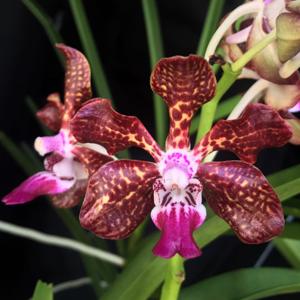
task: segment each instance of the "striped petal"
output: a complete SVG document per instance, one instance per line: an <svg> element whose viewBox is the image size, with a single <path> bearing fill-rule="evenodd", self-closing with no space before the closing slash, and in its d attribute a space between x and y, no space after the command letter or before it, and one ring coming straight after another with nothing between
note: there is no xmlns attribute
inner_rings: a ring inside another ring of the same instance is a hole
<svg viewBox="0 0 300 300"><path fill-rule="evenodd" d="M127 116L120 114L113 110L109 100L100 98L98 99L94 99L85 104L76 114L71 123L71 131L78 141L84 143L97 143L105 147L110 155L114 154L131 146L139 147L149 152L157 162L161 156L161 150L157 144L140 121L140 120L133 116Z"/></svg>
<svg viewBox="0 0 300 300"><path fill-rule="evenodd" d="M80 52L75 49L62 44L57 44L56 46L66 59L65 64L66 73L65 74L65 90L64 99L65 109L63 117L63 126L66 127L68 122L73 116L83 102L91 98L91 88L90 67L88 62L84 55Z"/></svg>
<svg viewBox="0 0 300 300"><path fill-rule="evenodd" d="M151 86L154 92L161 96L164 100L169 108L170 122L170 128L168 137L166 143L167 150L171 148L181 148L179 149L189 148L190 143L189 138L189 129L191 120L194 114L203 104L211 99L215 93L216 79L212 70L207 61L201 57L195 55L191 55L187 57L177 56L162 59L158 62L153 71L151 77Z"/></svg>
<svg viewBox="0 0 300 300"><path fill-rule="evenodd" d="M156 226L162 231L160 239L153 249L153 253L164 258L169 258L173 256L177 253L185 258L193 258L199 256L201 252L194 240L192 235L195 230L201 226L206 216L206 212L205 208L202 204L202 186L197 179L192 179L189 184L184 190L174 189L167 189L162 179L158 178L153 186L155 206L151 213L151 217Z"/></svg>
<svg viewBox="0 0 300 300"><path fill-rule="evenodd" d="M2 199L2 203L3 202L8 205L17 204L21 204L26 203L40 196L45 195L53 195L65 192L72 187L75 181L70 179L71 180L64 180L57 177L51 173L47 172L38 172L32 176L27 179L11 192Z"/></svg>
<svg viewBox="0 0 300 300"><path fill-rule="evenodd" d="M221 120L213 127L193 150L195 157L196 155L199 162L208 154L216 150L227 150L233 152L241 159L249 163L255 163L259 151L265 148L276 147L280 147L286 144L290 139L292 134L290 129L277 112L267 105L261 104L252 104L247 107L241 117L235 120Z"/></svg>
<svg viewBox="0 0 300 300"><path fill-rule="evenodd" d="M271 186L261 172L253 166L241 161L226 161L224 162L215 162L202 164L199 169L197 174L204 188L204 195L214 212L228 223L243 242L252 244L256 244L266 242L280 234L284 226L284 217L280 201Z"/></svg>
<svg viewBox="0 0 300 300"><path fill-rule="evenodd" d="M153 206L153 196L152 185L154 181L159 175L156 165L154 163L130 160L118 160L106 164L102 167L90 178L87 191L80 213L80 221L82 226L88 230L103 238L112 239L119 239L126 238L144 219L151 210Z"/></svg>

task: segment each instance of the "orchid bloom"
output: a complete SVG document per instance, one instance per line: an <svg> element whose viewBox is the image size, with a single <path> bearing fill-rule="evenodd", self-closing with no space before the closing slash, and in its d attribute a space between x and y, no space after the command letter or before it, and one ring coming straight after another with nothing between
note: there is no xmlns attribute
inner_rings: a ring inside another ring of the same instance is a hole
<svg viewBox="0 0 300 300"><path fill-rule="evenodd" d="M27 179L11 192L1 200L6 204L20 204L28 202L42 195L51 195L53 204L59 207L71 207L77 205L84 195L86 190L88 177L104 163L114 159L110 156L106 155L104 149L98 145L79 145L70 131L70 121L83 102L91 98L90 71L89 65L83 54L76 50L58 43L57 47L65 57L66 61L65 87L64 104L61 103L60 98L58 94L52 94L47 98L48 102L41 110L37 112L37 116L43 124L53 131L58 131L58 134L53 136L39 137L35 140L34 146L40 155L46 155L44 162L45 171L38 172Z"/></svg>
<svg viewBox="0 0 300 300"><path fill-rule="evenodd" d="M300 120L294 117L291 113L299 111L300 91L300 78L298 70L300 66L300 7L298 1L284 0L252 0L240 6L227 17L232 22L227 22L227 29L221 46L225 51L227 61L231 62L235 61L242 56L244 52L251 48L258 42L273 30L276 30L277 39L255 56L243 71L240 78L249 78L258 80L250 91L252 97L247 96L249 101L257 100L258 96L262 97L265 103L280 111L293 131L293 135L290 142L296 144L300 144ZM243 18L237 33L235 21L241 17ZM285 113L289 110L290 114Z"/></svg>
<svg viewBox="0 0 300 300"><path fill-rule="evenodd" d="M258 169L252 166L260 149L267 147L278 147L284 145L290 138L291 132L277 112L262 104L251 104L239 119L230 121L219 121L194 148L190 150L189 130L191 119L200 106L210 100L215 93L216 81L214 74L205 59L194 55L186 57L177 56L160 60L151 74L151 86L154 92L163 98L169 109L170 126L165 153L150 135L139 119L133 116L122 115L113 110L108 99L94 99L85 104L76 114L72 121L71 130L77 141L98 143L105 147L110 154L132 146L139 147L150 153L155 162L132 160L120 160L107 163L94 173L89 182L86 195L80 213L80 221L82 226L100 237L110 239L120 239L128 237L150 212L153 222L162 233L160 240L153 249L154 254L168 259L177 253L186 258L192 258L202 254L191 235L206 219L206 210L202 202L202 192L215 213L228 222L241 240L247 243L260 243L268 241L282 231L284 224L284 217L279 199L266 179ZM202 163L204 157L214 150L231 150L244 161L234 161Z"/></svg>

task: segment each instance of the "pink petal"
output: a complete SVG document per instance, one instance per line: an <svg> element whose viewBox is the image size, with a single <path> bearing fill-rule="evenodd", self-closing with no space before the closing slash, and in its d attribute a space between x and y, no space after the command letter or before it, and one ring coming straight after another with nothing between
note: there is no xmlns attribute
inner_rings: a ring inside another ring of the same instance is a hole
<svg viewBox="0 0 300 300"><path fill-rule="evenodd" d="M300 100L295 106L289 109L289 112L294 113L299 112L300 110Z"/></svg>
<svg viewBox="0 0 300 300"><path fill-rule="evenodd" d="M154 255L160 256L164 258L169 258L178 253L185 258L193 258L201 255L201 252L194 240L192 234L193 231L201 225L204 220L201 215L197 210L197 209L191 206L182 206L179 204L160 209L156 206L152 211L151 216L154 223L162 232L161 238L155 246L153 250Z"/></svg>
<svg viewBox="0 0 300 300"><path fill-rule="evenodd" d="M153 249L154 254L165 258L169 258L173 256L177 253L186 258L191 258L199 256L201 252L195 242L192 235L193 231L201 226L206 216L206 212L205 208L202 204L202 186L197 178L191 179L188 186L184 189L167 189L164 180L159 178L155 182L153 186L155 207L153 209L151 213L151 217L154 223L162 232L161 238Z"/></svg>
<svg viewBox="0 0 300 300"><path fill-rule="evenodd" d="M53 195L57 194L62 193L71 188L74 183L74 180L64 180L59 178L48 172L42 171L44 172L39 172L35 174L27 179L11 192L2 199L3 202L8 205L17 204L21 204L26 203L41 195Z"/></svg>
<svg viewBox="0 0 300 300"><path fill-rule="evenodd" d="M69 145L68 137L67 133L64 131L60 131L57 135L51 136L37 137L34 143L35 150L42 156L43 156L48 153L55 152L59 153L63 155L64 155L67 149L68 143Z"/></svg>
<svg viewBox="0 0 300 300"><path fill-rule="evenodd" d="M252 26L253 25L251 25L247 27L233 34L232 34L226 38L226 42L230 44L237 44L246 42L250 33Z"/></svg>

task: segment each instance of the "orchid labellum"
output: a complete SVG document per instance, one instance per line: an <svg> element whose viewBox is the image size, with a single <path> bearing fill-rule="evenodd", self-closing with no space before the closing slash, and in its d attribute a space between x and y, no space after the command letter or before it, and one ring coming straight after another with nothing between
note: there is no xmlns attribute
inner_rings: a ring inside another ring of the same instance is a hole
<svg viewBox="0 0 300 300"><path fill-rule="evenodd" d="M10 193L4 197L2 201L7 204L20 204L28 202L41 195L51 195L54 205L60 207L71 207L78 204L81 199L84 195L86 190L88 177L103 164L114 159L112 157L105 154L105 149L96 145L79 145L70 131L70 121L83 102L91 98L90 71L89 65L83 54L72 48L59 44L57 47L65 57L66 61L65 87L64 104L62 104L58 94L52 94L47 98L48 102L42 109L37 112L37 116L43 124L53 131L58 131L58 134L54 136L38 137L35 141L35 148L42 156L46 155L44 162L45 171L39 172L31 176Z"/></svg>
<svg viewBox="0 0 300 300"><path fill-rule="evenodd" d="M216 79L208 63L201 57L191 55L187 57L177 56L160 60L151 74L151 86L154 92L161 96L169 108L170 128L166 143L166 150L163 151L136 117L122 115L113 110L108 99L94 99L85 104L76 114L71 123L71 131L78 141L84 143L97 143L105 147L110 154L132 146L139 147L149 152L155 162L132 160L120 160L107 163L91 176L84 201L80 213L80 221L83 227L103 238L112 239L120 239L128 237L150 212L153 222L162 233L161 238L154 248L154 254L168 259L177 253L186 258L192 258L200 255L200 251L191 234L205 221L206 211L202 201L202 193L213 210L230 225L241 240L247 243L260 243L268 241L282 231L284 224L283 213L279 199L262 173L252 165L256 160L256 156L261 149L268 147L279 147L285 144L291 136L290 130L277 112L263 104L250 105L239 119L228 121L219 121L194 148L190 150L189 129L191 120L196 111L214 96L216 84ZM228 150L233 152L243 161L233 161L202 163L204 157L215 150Z"/></svg>

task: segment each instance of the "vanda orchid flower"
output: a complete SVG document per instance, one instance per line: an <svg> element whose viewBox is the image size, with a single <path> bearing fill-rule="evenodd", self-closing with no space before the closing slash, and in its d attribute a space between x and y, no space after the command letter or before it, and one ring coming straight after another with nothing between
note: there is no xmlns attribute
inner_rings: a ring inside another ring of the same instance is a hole
<svg viewBox="0 0 300 300"><path fill-rule="evenodd" d="M84 195L86 190L88 177L104 163L113 160L112 156L105 155L105 151L97 145L78 145L76 140L70 132L70 120L83 102L91 98L90 71L89 65L83 54L72 48L58 43L57 47L62 53L66 59L65 89L64 104L61 103L60 98L58 94L52 94L47 98L48 102L41 110L37 112L37 117L50 129L54 131L59 131L57 135L44 137L38 137L35 141L35 149L43 156L48 154L44 161L45 171L38 172L30 177L22 183L10 193L4 197L2 201L6 204L20 204L28 202L41 195L50 195L54 205L58 207L71 207L77 205Z"/></svg>
<svg viewBox="0 0 300 300"><path fill-rule="evenodd" d="M74 136L81 142L100 143L110 153L132 146L140 147L151 154L155 162L132 160L120 160L107 163L103 166L90 178L86 195L80 213L80 221L82 226L103 238L112 239L121 239L127 237L144 219L151 212L152 221L162 232L162 236L153 250L154 254L168 259L177 253L186 258L193 258L201 253L192 236L193 231L201 226L206 216L206 210L202 203L202 191L213 210L230 225L242 241L249 243L262 243L281 233L284 225L284 217L279 199L261 172L250 164L255 162L257 154L261 148L282 146L290 139L291 132L277 112L262 104L250 105L239 119L231 121L219 121L194 149L190 151L189 130L191 119L200 106L211 99L215 93L216 79L208 63L201 57L191 55L187 57L177 56L160 60L154 69L151 78L152 90L163 98L169 108L170 128L166 143L166 152L162 151L137 117L122 115L114 111L108 99L95 99L88 102L80 109L72 120L71 129ZM234 161L202 163L203 157L215 150L231 150L244 161Z"/></svg>
<svg viewBox="0 0 300 300"><path fill-rule="evenodd" d="M300 121L287 111L294 112L299 111L300 91L300 78L298 70L300 66L300 8L299 1L283 0L254 0L242 5L246 9L242 10L243 15L236 14L235 18L243 16L243 20L240 24L239 29L236 28L238 23L233 22L226 32L225 37L221 45L227 55L226 60L230 62L235 61L242 56L244 52L251 48L273 30L276 30L277 39L255 56L243 71L240 78L250 78L258 80L249 91L252 97L248 97L249 101L262 97L265 103L282 112L282 115L290 125L293 132L290 142L296 144L300 144ZM249 14L249 9L253 10Z"/></svg>

